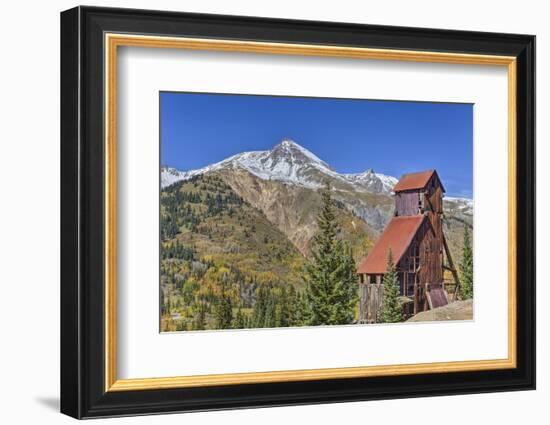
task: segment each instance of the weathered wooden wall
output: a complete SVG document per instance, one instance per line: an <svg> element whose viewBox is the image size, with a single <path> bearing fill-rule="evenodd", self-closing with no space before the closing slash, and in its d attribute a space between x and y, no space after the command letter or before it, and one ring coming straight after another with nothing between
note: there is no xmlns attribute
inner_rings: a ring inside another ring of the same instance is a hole
<svg viewBox="0 0 550 425"><path fill-rule="evenodd" d="M415 298L415 312L423 311L427 308L426 291L425 285L428 283L433 286L437 286L442 285L443 281L442 256L442 246L441 241L436 235L435 231L432 226L430 220L425 220L413 239L406 252L396 267L400 283L401 294L408 297Z"/></svg>
<svg viewBox="0 0 550 425"><path fill-rule="evenodd" d="M410 192L400 192L395 194L395 216L410 216L419 214L419 210L421 205L421 199L419 191L414 191Z"/></svg>
<svg viewBox="0 0 550 425"><path fill-rule="evenodd" d="M378 316L380 312L383 298L384 288L380 280L380 283L366 283L360 284L360 304L359 323L374 323L378 322Z"/></svg>
<svg viewBox="0 0 550 425"><path fill-rule="evenodd" d="M442 225L443 203L443 193L440 185L435 187L431 187L425 195L426 199L424 202L424 211L431 213L428 214L437 237L437 238L442 239Z"/></svg>
<svg viewBox="0 0 550 425"><path fill-rule="evenodd" d="M439 285L443 283L442 252L441 240L436 235L434 229L430 226L429 221L425 221L421 228L417 234L418 239L420 243L420 261L421 265L418 276L419 281L422 282Z"/></svg>

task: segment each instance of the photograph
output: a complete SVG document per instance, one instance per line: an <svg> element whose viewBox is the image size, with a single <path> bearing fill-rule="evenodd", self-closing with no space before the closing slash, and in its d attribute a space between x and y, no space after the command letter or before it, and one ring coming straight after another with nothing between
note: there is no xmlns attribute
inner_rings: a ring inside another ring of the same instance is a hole
<svg viewBox="0 0 550 425"><path fill-rule="evenodd" d="M355 99L163 91L159 93L160 183L160 272L159 305L160 332L169 332L341 325L370 325L436 321L473 320L474 272L473 104L375 99Z"/></svg>
<svg viewBox="0 0 550 425"><path fill-rule="evenodd" d="M61 413L79 419L211 411L216 423L222 410L254 409L237 417L255 424L268 407L292 406L292 412L271 422L295 421L298 406L338 403L342 408L326 422L354 416L352 402L369 402L368 419L387 420L387 406L413 399L417 409L438 420L452 410L454 419L463 424L480 407L515 423L537 378L536 233L536 36L527 32L543 30L543 17L533 26L522 24L517 8L499 12L500 20L489 19L494 7L473 15L468 8L430 20L425 13L392 7L385 16L336 4L329 15L294 2L285 12L258 17L253 9L158 10L81 6L64 10L50 33L56 52L37 48L26 68L59 54L56 84L38 84L42 90L60 89L60 108L45 108L32 126L21 84L11 84L24 116L11 139L16 141L38 128L34 150L26 143L10 143L22 153L8 156L15 167L9 175L29 177L29 183L11 185L34 205L15 208L32 224L43 198L56 201L56 208L44 209L58 224L39 228L58 232L61 262L49 257L41 267L59 271L60 289L34 299L57 312L54 335L41 332L17 353L58 341L48 361L24 361L40 386L53 381ZM21 189L35 188L39 167L50 170L61 188L56 198L44 190L28 193ZM42 133L52 124L60 134L60 149L50 149ZM8 317L47 318L36 305L22 315L17 301ZM427 419L403 407L394 422ZM15 267L13 300L21 299L21 267ZM29 243L13 220L5 220L20 242ZM31 325L14 326L8 319L7 330L18 336ZM530 413L546 394L531 392ZM463 410L444 401L464 395ZM39 86L17 65L23 84ZM28 403L21 402L13 413L28 412ZM50 105L53 95L46 94L35 98ZM25 249L11 249L26 263ZM23 170L19 158L36 162ZM178 415L165 415L165 421L180 421ZM520 402L502 404L504 395Z"/></svg>

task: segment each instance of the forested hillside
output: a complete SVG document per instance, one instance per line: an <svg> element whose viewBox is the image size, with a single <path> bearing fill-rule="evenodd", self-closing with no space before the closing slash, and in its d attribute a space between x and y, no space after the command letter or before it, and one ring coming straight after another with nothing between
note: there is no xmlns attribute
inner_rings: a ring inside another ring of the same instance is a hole
<svg viewBox="0 0 550 425"><path fill-rule="evenodd" d="M260 327L296 326L305 324L304 314L307 309L304 290L304 274L308 256L302 254L293 244L264 214L237 195L218 175L200 175L164 188L161 195L161 330L168 331ZM338 230L336 237L341 240L351 240L358 246L363 244L362 255L372 246L371 231L368 226L339 203L331 201L331 205L335 210L335 225ZM320 209L316 204L314 213Z"/></svg>
<svg viewBox="0 0 550 425"><path fill-rule="evenodd" d="M295 288L301 288L299 273L304 263L304 258L291 242L257 210L241 199L217 176L199 176L190 180L176 184L162 190L161 199L161 295L162 331L240 327L289 326L295 319L290 316L293 305L299 302Z"/></svg>

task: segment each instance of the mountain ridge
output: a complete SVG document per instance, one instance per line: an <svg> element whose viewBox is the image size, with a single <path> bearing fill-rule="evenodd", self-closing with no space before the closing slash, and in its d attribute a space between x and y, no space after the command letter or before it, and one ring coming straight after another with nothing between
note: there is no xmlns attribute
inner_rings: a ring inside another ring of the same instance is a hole
<svg viewBox="0 0 550 425"><path fill-rule="evenodd" d="M163 188L180 181L189 179L195 176L225 169L243 169L265 180L275 180L294 184L313 189L317 189L323 187L326 180L330 180L333 187L382 194L391 194L393 187L398 181L395 177L375 172L371 168L362 173L338 173L329 164L307 149L290 139L286 138L270 150L262 151L250 151L236 154L216 163L195 170L181 171L171 167L162 167L161 176L161 187Z"/></svg>

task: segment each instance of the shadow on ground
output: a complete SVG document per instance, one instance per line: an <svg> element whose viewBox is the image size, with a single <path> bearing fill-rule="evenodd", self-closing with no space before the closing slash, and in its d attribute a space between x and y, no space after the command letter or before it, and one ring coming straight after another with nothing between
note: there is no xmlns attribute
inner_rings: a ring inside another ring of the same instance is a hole
<svg viewBox="0 0 550 425"><path fill-rule="evenodd" d="M57 397L36 397L35 399L37 403L38 403L52 410L54 410L58 412L60 407L59 398Z"/></svg>

